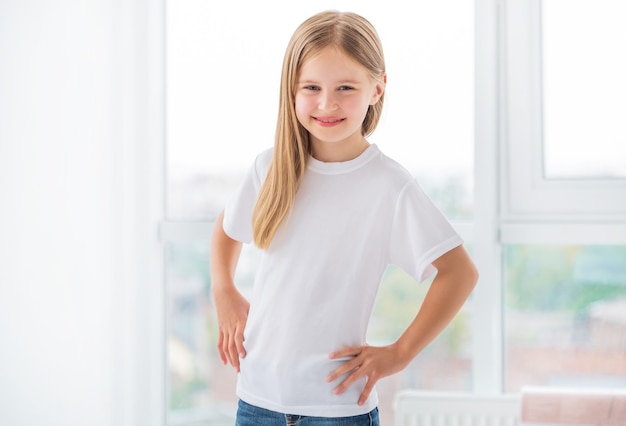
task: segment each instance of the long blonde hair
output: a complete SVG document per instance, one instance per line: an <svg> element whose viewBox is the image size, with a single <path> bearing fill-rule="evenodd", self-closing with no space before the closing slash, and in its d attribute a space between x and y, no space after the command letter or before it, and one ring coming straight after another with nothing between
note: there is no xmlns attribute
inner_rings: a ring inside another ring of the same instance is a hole
<svg viewBox="0 0 626 426"><path fill-rule="evenodd" d="M384 55L379 37L371 23L359 15L350 12L324 11L309 18L298 27L291 38L285 53L282 70L278 116L273 156L267 175L261 187L253 213L252 221L255 244L261 248L268 248L279 227L289 214L312 151L308 132L298 121L295 110L295 90L299 73L303 62L324 48L331 46L336 47L369 70L373 79L379 79L385 71ZM375 129L381 116L384 97L384 93L377 103L369 107L362 125L361 131L364 136L370 135Z"/></svg>

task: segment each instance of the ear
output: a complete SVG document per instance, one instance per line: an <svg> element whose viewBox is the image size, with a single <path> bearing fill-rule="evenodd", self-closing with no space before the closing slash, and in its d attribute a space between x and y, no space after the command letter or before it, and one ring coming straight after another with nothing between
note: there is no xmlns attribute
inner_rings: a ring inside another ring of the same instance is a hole
<svg viewBox="0 0 626 426"><path fill-rule="evenodd" d="M375 91L370 101L370 105L372 105L376 104L383 94L385 90L387 77L385 72L383 72L380 77L378 81L376 82Z"/></svg>

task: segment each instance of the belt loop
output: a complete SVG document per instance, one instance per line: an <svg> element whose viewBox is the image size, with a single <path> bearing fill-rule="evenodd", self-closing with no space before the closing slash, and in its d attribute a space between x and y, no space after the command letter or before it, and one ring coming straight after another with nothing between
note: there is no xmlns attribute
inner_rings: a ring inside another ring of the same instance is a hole
<svg viewBox="0 0 626 426"><path fill-rule="evenodd" d="M300 421L301 417L301 416L285 414L286 422L286 426L294 426Z"/></svg>

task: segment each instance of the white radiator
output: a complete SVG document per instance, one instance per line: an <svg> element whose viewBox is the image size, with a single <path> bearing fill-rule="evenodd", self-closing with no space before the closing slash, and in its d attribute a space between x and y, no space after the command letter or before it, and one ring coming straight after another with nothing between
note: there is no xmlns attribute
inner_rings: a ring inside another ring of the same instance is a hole
<svg viewBox="0 0 626 426"><path fill-rule="evenodd" d="M394 408L395 426L519 426L520 408L520 395L481 396L468 393L432 392L412 390L407 390L398 393L394 401Z"/></svg>

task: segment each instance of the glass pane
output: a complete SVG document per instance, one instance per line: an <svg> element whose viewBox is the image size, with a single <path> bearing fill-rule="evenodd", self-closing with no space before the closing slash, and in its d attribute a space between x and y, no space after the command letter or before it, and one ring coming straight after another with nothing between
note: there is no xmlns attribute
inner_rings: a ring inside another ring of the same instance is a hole
<svg viewBox="0 0 626 426"><path fill-rule="evenodd" d="M167 344L169 403L170 415L173 425L200 418L212 425L232 425L237 401L235 394L236 375L234 370L223 366L216 350L217 334L217 322L210 291L209 258L208 243L185 243L181 244L168 244L166 248L167 316L168 333ZM252 286L253 275L259 254L248 246L242 252L236 278L239 288L246 297Z"/></svg>
<svg viewBox="0 0 626 426"><path fill-rule="evenodd" d="M357 0L305 2L211 2L204 0L167 0L167 206L167 217L171 219L203 219L215 217L257 153L273 144L282 58L289 38L295 28L305 17L325 9L353 10L369 18L377 28L384 44L388 71L388 81L384 117L370 141L377 143L386 154L398 160L417 176L425 189L452 219L470 219L472 215L473 171L473 3L462 0L440 2L422 1L411 3L396 1L381 7L381 2ZM281 19L272 19L268 14L281 9Z"/></svg>
<svg viewBox="0 0 626 426"><path fill-rule="evenodd" d="M619 0L544 0L543 5L543 74L544 130L544 165L546 178L626 178L626 77L626 56L622 53L626 44L626 2Z"/></svg>
<svg viewBox="0 0 626 426"><path fill-rule="evenodd" d="M523 386L626 387L626 257L626 246L569 246L514 245L505 247L504 254L506 300L505 307L506 387L507 391L516 392Z"/></svg>

